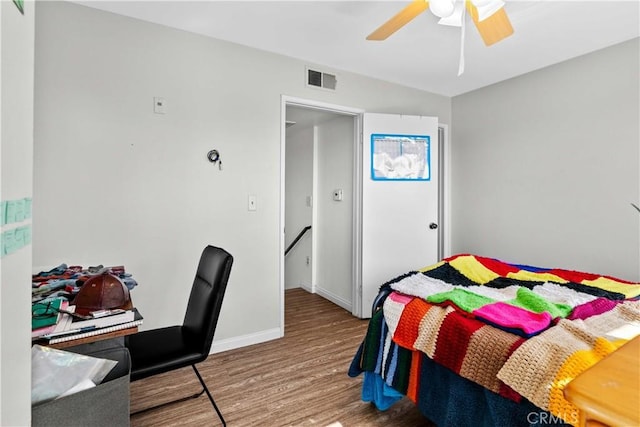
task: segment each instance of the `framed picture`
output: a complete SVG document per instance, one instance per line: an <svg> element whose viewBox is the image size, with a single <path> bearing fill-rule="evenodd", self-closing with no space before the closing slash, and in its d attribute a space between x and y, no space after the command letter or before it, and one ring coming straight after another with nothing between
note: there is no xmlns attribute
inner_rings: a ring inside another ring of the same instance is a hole
<svg viewBox="0 0 640 427"><path fill-rule="evenodd" d="M426 135L407 135L371 134L371 179L376 180L415 181L430 181L430 137Z"/></svg>
<svg viewBox="0 0 640 427"><path fill-rule="evenodd" d="M13 0L14 3L17 7L20 12L24 15L24 0Z"/></svg>

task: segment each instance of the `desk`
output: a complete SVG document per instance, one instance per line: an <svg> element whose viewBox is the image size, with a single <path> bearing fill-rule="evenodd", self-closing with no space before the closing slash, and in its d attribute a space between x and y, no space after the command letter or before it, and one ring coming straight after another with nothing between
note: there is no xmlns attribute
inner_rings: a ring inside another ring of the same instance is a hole
<svg viewBox="0 0 640 427"><path fill-rule="evenodd" d="M564 392L565 398L580 408L580 426L640 426L640 335L633 339L579 375L565 387Z"/></svg>
<svg viewBox="0 0 640 427"><path fill-rule="evenodd" d="M61 264L48 271L45 271L32 275L32 301L37 301L61 292L68 299L73 300L82 295L82 284L98 280L90 286L90 290L97 286L107 286L103 289L109 289L117 291L113 286L118 287L117 281L127 288L128 303L120 308L130 310L134 308L130 296L130 291L138 284L131 275L126 273L124 266L103 267L102 265L86 268L76 265ZM128 328L52 344L47 341L37 339L32 337L32 342L55 348L66 348L83 344L121 337L138 332L138 326ZM122 297L121 293L113 296ZM115 301L111 298L110 302Z"/></svg>

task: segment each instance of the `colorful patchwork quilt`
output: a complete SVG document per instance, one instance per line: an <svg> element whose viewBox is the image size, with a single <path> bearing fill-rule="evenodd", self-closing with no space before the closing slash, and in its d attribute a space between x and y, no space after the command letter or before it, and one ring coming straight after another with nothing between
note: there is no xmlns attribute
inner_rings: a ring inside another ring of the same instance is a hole
<svg viewBox="0 0 640 427"><path fill-rule="evenodd" d="M375 372L385 380L387 385L414 399L420 387L414 353L419 352L459 375L511 401L518 402L523 398L569 423L577 422L578 409L565 400L562 391L568 381L626 342L610 335L611 331L630 325L640 325L640 284L605 276L567 270L542 268L511 264L488 258L465 254L448 258L432 266L400 276L384 285L390 293L383 303L383 319L376 319L374 324L383 324L385 339L374 347L370 338L358 362L364 371ZM409 364L404 374L398 367L399 363ZM378 341L379 331L374 331Z"/></svg>

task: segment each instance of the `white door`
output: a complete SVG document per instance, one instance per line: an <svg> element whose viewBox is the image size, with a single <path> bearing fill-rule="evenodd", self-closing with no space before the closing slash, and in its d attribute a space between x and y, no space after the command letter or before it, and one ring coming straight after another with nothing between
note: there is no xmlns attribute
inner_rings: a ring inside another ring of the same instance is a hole
<svg viewBox="0 0 640 427"><path fill-rule="evenodd" d="M382 284L406 272L422 268L438 261L438 118L431 117L365 113L363 122L362 171L362 261L361 265L362 297L361 303L362 317L370 317L372 303Z"/></svg>

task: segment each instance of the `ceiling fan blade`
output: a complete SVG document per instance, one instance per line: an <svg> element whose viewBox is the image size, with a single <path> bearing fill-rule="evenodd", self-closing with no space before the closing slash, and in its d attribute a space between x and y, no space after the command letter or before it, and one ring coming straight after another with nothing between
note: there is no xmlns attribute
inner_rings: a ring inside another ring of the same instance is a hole
<svg viewBox="0 0 640 427"><path fill-rule="evenodd" d="M415 0L369 35L367 36L366 40L378 40L376 41L384 40L409 22L421 13L428 8L428 1L422 0Z"/></svg>
<svg viewBox="0 0 640 427"><path fill-rule="evenodd" d="M477 8L469 1L466 1L467 9L471 16L486 46L489 46L502 40L512 35L514 31L506 12L503 7L489 17L481 21L479 21Z"/></svg>

